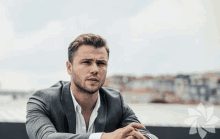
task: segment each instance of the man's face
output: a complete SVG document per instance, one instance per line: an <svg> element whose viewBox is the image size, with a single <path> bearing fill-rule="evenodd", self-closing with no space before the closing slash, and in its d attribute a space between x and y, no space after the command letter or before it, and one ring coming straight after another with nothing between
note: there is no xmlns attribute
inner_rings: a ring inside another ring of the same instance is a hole
<svg viewBox="0 0 220 139"><path fill-rule="evenodd" d="M98 48L92 47L94 46L83 45L81 46L80 46L74 56L73 61L72 72L71 74L74 85L79 89L90 94L97 92L104 83L106 78L108 57L105 47Z"/></svg>

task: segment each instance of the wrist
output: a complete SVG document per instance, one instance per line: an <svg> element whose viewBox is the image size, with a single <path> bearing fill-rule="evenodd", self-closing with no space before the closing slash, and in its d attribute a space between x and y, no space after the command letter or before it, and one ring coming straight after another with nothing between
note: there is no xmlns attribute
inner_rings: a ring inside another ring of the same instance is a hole
<svg viewBox="0 0 220 139"><path fill-rule="evenodd" d="M153 139L149 136L143 135L147 138L145 139Z"/></svg>
<svg viewBox="0 0 220 139"><path fill-rule="evenodd" d="M101 137L101 139L107 139L110 133L103 133Z"/></svg>

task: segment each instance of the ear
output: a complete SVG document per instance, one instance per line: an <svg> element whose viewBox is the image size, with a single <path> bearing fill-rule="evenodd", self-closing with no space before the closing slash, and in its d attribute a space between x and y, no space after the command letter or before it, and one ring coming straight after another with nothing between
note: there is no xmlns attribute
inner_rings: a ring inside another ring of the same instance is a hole
<svg viewBox="0 0 220 139"><path fill-rule="evenodd" d="M69 75L72 75L72 69L73 71L72 67L73 68L71 63L68 61L67 60L66 65L67 71Z"/></svg>

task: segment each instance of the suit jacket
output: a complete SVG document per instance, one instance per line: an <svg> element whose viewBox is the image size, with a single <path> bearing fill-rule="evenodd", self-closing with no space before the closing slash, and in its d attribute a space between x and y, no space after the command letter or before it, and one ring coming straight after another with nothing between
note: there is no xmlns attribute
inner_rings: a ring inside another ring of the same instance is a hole
<svg viewBox="0 0 220 139"><path fill-rule="evenodd" d="M29 99L27 103L26 127L27 133L30 139L88 139L91 133L81 134L76 134L76 118L73 103L70 92L70 82L60 81L49 88L36 91ZM94 124L95 128L95 132L111 132L117 129L124 127L133 122L140 123L135 114L129 106L124 103L122 96L118 90L103 87L99 89L100 95L100 101L101 105L98 111L98 115L96 119ZM142 130L141 133L145 135L151 132L147 130Z"/></svg>

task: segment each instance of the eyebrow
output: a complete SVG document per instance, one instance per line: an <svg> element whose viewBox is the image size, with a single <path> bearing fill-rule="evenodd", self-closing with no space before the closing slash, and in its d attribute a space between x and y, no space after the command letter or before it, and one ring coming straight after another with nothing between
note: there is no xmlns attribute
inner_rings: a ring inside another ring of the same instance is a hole
<svg viewBox="0 0 220 139"><path fill-rule="evenodd" d="M93 59L82 59L79 61L93 61ZM98 62L102 61L101 62L107 63L107 60L97 60Z"/></svg>

